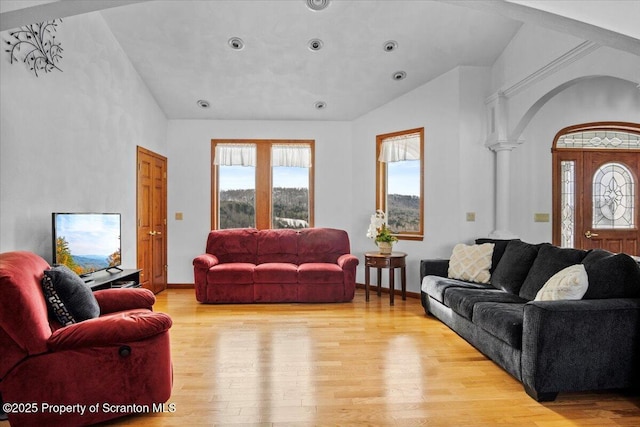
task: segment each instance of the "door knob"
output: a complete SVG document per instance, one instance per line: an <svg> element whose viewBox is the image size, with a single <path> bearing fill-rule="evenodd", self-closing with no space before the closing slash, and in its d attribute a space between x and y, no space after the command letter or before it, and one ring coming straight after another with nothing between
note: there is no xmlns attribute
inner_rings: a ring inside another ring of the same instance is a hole
<svg viewBox="0 0 640 427"><path fill-rule="evenodd" d="M600 236L596 233L593 233L589 230L587 230L584 234L584 236L588 239L592 239L590 238L595 237Z"/></svg>
<svg viewBox="0 0 640 427"><path fill-rule="evenodd" d="M154 231L149 231L148 234L152 236L156 235L156 232Z"/></svg>

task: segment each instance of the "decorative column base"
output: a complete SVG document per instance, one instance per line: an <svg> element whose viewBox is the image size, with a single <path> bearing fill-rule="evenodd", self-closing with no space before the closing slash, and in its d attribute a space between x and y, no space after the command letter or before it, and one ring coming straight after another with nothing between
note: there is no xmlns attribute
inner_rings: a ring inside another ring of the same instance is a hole
<svg viewBox="0 0 640 427"><path fill-rule="evenodd" d="M492 239L503 240L507 240L516 239L520 237L511 232L507 230L495 230L490 233L488 237Z"/></svg>

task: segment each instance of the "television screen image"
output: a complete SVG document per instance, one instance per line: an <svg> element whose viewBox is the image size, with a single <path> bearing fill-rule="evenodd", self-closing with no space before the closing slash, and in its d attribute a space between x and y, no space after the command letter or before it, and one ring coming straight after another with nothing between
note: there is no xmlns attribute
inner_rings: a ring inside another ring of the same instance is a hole
<svg viewBox="0 0 640 427"><path fill-rule="evenodd" d="M121 228L121 219L119 213L53 213L54 264L64 264L79 275L86 275L94 272L119 266L121 262L121 244L120 240Z"/></svg>

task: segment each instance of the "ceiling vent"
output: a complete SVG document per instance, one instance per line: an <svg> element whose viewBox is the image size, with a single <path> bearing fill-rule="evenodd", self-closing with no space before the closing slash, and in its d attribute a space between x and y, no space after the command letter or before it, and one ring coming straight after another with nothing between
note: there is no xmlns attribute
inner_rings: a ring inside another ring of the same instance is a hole
<svg viewBox="0 0 640 427"><path fill-rule="evenodd" d="M319 39L311 39L308 43L308 48L312 51L319 51L323 46L323 41Z"/></svg>
<svg viewBox="0 0 640 427"><path fill-rule="evenodd" d="M314 11L320 11L326 9L330 4L330 0L305 0L306 4L308 8Z"/></svg>
<svg viewBox="0 0 640 427"><path fill-rule="evenodd" d="M242 50L244 47L244 43L242 39L238 37L233 37L228 40L229 45L232 49L237 50Z"/></svg>
<svg viewBox="0 0 640 427"><path fill-rule="evenodd" d="M390 40L386 42L385 42L383 46L383 50L386 52L391 52L395 51L398 47L398 45L396 41Z"/></svg>
<svg viewBox="0 0 640 427"><path fill-rule="evenodd" d="M398 81L402 80L406 78L406 72L402 71L397 71L392 75L392 79Z"/></svg>

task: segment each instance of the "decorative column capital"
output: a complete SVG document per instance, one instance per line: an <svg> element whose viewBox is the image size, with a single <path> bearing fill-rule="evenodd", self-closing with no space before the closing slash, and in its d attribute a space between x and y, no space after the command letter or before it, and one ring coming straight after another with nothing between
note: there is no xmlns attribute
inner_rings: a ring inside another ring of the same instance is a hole
<svg viewBox="0 0 640 427"><path fill-rule="evenodd" d="M508 140L488 139L485 143L486 147L495 152L506 151L510 151L516 148L524 143L524 140L521 139L517 140Z"/></svg>

